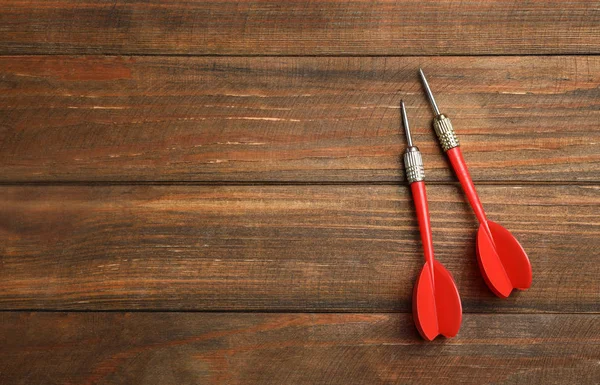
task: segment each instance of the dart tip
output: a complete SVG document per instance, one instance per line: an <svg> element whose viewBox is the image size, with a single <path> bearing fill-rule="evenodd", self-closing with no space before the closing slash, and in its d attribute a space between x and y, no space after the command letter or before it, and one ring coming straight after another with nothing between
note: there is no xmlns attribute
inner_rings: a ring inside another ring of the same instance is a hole
<svg viewBox="0 0 600 385"><path fill-rule="evenodd" d="M440 115L440 112L432 93L426 78L422 69L423 68L419 68L419 74L427 96L434 111L436 115Z"/></svg>
<svg viewBox="0 0 600 385"><path fill-rule="evenodd" d="M423 83L427 83L427 80L426 79L423 71L422 68L419 68L419 75L421 79L421 80Z"/></svg>
<svg viewBox="0 0 600 385"><path fill-rule="evenodd" d="M409 147L413 147L411 135L406 111L405 104L403 100L401 100L401 109L402 121L404 128L408 145Z"/></svg>

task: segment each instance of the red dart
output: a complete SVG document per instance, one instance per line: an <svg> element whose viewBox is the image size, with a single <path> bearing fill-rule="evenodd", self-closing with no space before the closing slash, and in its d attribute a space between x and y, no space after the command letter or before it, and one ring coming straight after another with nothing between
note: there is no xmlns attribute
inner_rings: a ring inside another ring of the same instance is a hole
<svg viewBox="0 0 600 385"><path fill-rule="evenodd" d="M406 176L411 188L420 230L425 259L425 263L419 275L413 291L413 316L418 330L422 337L430 341L440 334L446 337L454 337L459 331L462 319L462 306L457 288L451 275L442 264L435 260L432 242L432 237L424 177L424 169L421 154L418 148L413 145L404 103L402 100L402 118L408 145L404 155L404 161Z"/></svg>
<svg viewBox="0 0 600 385"><path fill-rule="evenodd" d="M433 121L433 126L443 149L446 153L480 224L477 235L477 256L480 269L487 285L497 296L504 298L508 297L513 289L525 290L531 286L532 278L532 272L530 262L523 248L510 232L498 224L487 219L482 205L470 176L461 151L458 140L455 134L449 118L440 112L428 84L423 71L419 69L420 76L429 100L436 115Z"/></svg>

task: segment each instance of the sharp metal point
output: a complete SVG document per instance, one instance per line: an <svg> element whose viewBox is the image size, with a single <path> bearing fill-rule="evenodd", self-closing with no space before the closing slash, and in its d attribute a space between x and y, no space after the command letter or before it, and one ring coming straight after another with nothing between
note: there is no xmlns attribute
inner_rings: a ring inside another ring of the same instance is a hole
<svg viewBox="0 0 600 385"><path fill-rule="evenodd" d="M419 69L419 73L428 98L436 115L440 115L440 112L437 105L425 76L422 69L420 67Z"/></svg>
<svg viewBox="0 0 600 385"><path fill-rule="evenodd" d="M409 147L413 147L409 124L408 122L406 110L404 101L402 99L401 101L401 110L402 120L406 136L407 142Z"/></svg>

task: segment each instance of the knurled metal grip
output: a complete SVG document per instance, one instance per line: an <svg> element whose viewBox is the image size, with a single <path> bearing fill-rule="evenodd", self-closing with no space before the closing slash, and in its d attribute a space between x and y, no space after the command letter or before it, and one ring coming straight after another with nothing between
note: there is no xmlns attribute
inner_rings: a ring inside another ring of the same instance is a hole
<svg viewBox="0 0 600 385"><path fill-rule="evenodd" d="M406 148L404 155L404 162L406 173L406 177L409 183L409 184L414 182L423 181L425 177L424 171L424 167L422 157L420 152L416 146Z"/></svg>
<svg viewBox="0 0 600 385"><path fill-rule="evenodd" d="M438 137L440 143L444 151L448 151L448 150L459 146L459 142L457 137L455 133L450 120L446 115L440 114L435 117L433 121L433 126L436 133Z"/></svg>

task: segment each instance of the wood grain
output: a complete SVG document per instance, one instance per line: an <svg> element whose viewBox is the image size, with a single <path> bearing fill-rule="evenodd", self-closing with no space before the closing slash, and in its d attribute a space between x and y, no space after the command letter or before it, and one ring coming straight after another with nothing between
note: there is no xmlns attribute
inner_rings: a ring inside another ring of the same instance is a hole
<svg viewBox="0 0 600 385"><path fill-rule="evenodd" d="M0 8L0 384L84 385L111 384L438 384L600 384L600 86L600 5L592 1L311 0L307 1L231 0L142 1L5 0ZM535 275L532 288L501 301L490 293L479 274L474 253L476 222L431 131L431 112L415 75L417 68L424 67L442 109L451 116L489 216L511 229L529 253ZM406 144L399 128L399 99L406 100L416 142L424 153L437 258L454 274L466 312L458 338L424 343L417 335L410 312L412 288L423 261L416 220L399 158Z"/></svg>
<svg viewBox="0 0 600 385"><path fill-rule="evenodd" d="M75 385L128 383L161 384L300 384L514 384L518 383L595 385L600 377L600 315L465 315L459 337L427 343L418 337L409 314L309 314L179 313L0 313L0 336L5 341L0 352L0 369L4 381L13 385L38 383Z"/></svg>
<svg viewBox="0 0 600 385"><path fill-rule="evenodd" d="M173 186L0 186L0 305L2 309L145 310L339 311L360 312L410 311L412 287L423 260L417 225L408 188L395 186ZM484 283L477 268L474 240L477 224L458 186L430 186L428 191L437 257L455 277L466 312L600 312L600 224L600 189L596 186L481 186L479 190L489 216L512 231L529 254L535 277L532 288L503 301L493 296Z"/></svg>
<svg viewBox="0 0 600 385"><path fill-rule="evenodd" d="M274 2L257 0L171 1L116 2L111 0L85 2L73 0L42 1L4 0L0 15L2 30L0 54L98 54L267 55L469 55L512 54L600 54L600 9L594 1L541 1L509 2L500 0L459 2L434 0L419 1L371 0L340 1L332 0Z"/></svg>
<svg viewBox="0 0 600 385"><path fill-rule="evenodd" d="M432 115L415 73L420 65L426 70L440 106L453 120L475 181L516 182L545 181L564 182L600 182L600 56L529 57L357 58L250 58L80 57L32 56L26 57L0 57L0 182L114 181L281 182L399 181L404 179L399 158L406 144L399 126L399 99L405 98L416 141L424 154L428 181L455 181L430 127Z"/></svg>

